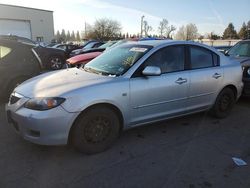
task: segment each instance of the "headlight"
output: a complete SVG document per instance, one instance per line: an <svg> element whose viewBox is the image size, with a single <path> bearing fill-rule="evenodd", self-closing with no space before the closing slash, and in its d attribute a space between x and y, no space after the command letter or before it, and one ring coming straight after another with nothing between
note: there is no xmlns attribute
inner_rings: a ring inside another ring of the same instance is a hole
<svg viewBox="0 0 250 188"><path fill-rule="evenodd" d="M48 98L37 98L31 99L25 103L24 107L29 109L41 111L48 110L56 107L63 103L65 100L64 98L56 97L50 97Z"/></svg>
<svg viewBox="0 0 250 188"><path fill-rule="evenodd" d="M250 66L247 71L248 76L250 76Z"/></svg>

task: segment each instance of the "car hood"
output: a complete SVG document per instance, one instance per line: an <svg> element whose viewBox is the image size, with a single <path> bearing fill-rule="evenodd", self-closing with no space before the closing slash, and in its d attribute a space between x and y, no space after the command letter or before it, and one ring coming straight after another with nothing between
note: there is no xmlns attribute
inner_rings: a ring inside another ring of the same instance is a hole
<svg viewBox="0 0 250 188"><path fill-rule="evenodd" d="M68 59L67 62L70 64L75 64L86 61L91 60L100 55L101 54L103 53L101 52L92 52L90 53L89 53L78 55Z"/></svg>
<svg viewBox="0 0 250 188"><path fill-rule="evenodd" d="M250 57L236 57L230 56L230 59L235 60L241 63L242 66L250 66Z"/></svg>
<svg viewBox="0 0 250 188"><path fill-rule="evenodd" d="M74 50L70 53L74 54L79 53L83 51L83 49L77 49L75 50Z"/></svg>
<svg viewBox="0 0 250 188"><path fill-rule="evenodd" d="M107 82L113 79L112 77L104 76L92 73L85 72L85 71L80 69L74 68L70 68L72 69L67 69L53 72L47 73L41 75L28 80L24 82L15 89L15 93L16 92L24 96L29 98L40 97L53 97L66 95L68 93L78 89L100 83Z"/></svg>

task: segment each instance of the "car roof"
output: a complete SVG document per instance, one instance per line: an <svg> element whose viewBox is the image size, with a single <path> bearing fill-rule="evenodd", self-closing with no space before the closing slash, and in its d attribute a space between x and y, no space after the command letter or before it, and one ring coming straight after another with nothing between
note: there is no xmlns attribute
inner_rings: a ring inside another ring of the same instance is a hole
<svg viewBox="0 0 250 188"><path fill-rule="evenodd" d="M211 49L214 49L210 47L212 46L209 46L204 44L198 43L200 42L189 41L185 41L173 40L165 39L163 40L148 40L144 41L132 42L131 43L142 45L147 45L155 47L168 44L171 45L175 44L178 45L178 44L181 45L194 45L204 47Z"/></svg>

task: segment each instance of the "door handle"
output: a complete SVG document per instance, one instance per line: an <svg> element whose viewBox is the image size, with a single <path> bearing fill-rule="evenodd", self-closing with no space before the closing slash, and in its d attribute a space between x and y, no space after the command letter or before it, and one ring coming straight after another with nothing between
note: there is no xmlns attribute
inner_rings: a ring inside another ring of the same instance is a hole
<svg viewBox="0 0 250 188"><path fill-rule="evenodd" d="M218 73L215 73L213 76L213 78L217 79L221 77L222 75Z"/></svg>
<svg viewBox="0 0 250 188"><path fill-rule="evenodd" d="M179 78L174 82L181 85L182 84L187 82L187 79L181 78Z"/></svg>

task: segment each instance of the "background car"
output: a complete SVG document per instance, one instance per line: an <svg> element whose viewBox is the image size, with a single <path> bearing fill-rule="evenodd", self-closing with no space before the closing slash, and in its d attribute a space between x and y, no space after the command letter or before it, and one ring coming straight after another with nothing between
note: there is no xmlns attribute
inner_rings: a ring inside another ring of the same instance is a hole
<svg viewBox="0 0 250 188"><path fill-rule="evenodd" d="M57 145L70 143L78 150L85 153L97 153L109 148L123 130L145 124L208 110L217 118L223 118L229 115L233 106L241 94L242 86L242 69L239 63L231 60L213 48L197 43L185 41L145 41L141 42L124 44L107 51L87 64L81 69L74 68L44 74L29 80L17 87L14 91L6 108L8 120L23 138L37 144L48 145Z"/></svg>
<svg viewBox="0 0 250 188"><path fill-rule="evenodd" d="M81 54L70 58L67 60L66 61L67 65L70 67L79 67L77 68L81 67L81 66L86 64L95 58L102 54L102 52L91 52L89 53Z"/></svg>
<svg viewBox="0 0 250 188"><path fill-rule="evenodd" d="M227 51L233 46L212 46L220 52L224 54L227 52L225 51Z"/></svg>
<svg viewBox="0 0 250 188"><path fill-rule="evenodd" d="M70 54L73 50L76 50L82 48L78 45L70 44L57 44L51 47L59 49L61 49L65 51L66 53L67 58L69 58Z"/></svg>
<svg viewBox="0 0 250 188"><path fill-rule="evenodd" d="M26 43L33 46L33 48L36 52L41 60L45 69L50 70L57 70L62 69L66 62L66 54L64 50L55 48L47 47L42 46L31 40L26 38L13 35L2 35L0 38L7 40L10 40L18 42Z"/></svg>
<svg viewBox="0 0 250 188"><path fill-rule="evenodd" d="M244 40L242 41L241 41L236 44L226 52L226 55L231 57L231 58L236 60L240 62L244 70L243 73L243 78L244 86L242 95L246 96L250 96L250 40Z"/></svg>
<svg viewBox="0 0 250 188"><path fill-rule="evenodd" d="M88 42L88 44L83 46L81 49L74 50L70 53L70 57L71 57L81 54L86 50L92 49L93 48L97 48L102 45L104 44L104 42L94 41L90 41L92 42Z"/></svg>
<svg viewBox="0 0 250 188"><path fill-rule="evenodd" d="M81 65L85 65L86 64L103 53L104 51L109 50L120 45L130 41L130 42L133 41L135 42L137 40L133 39L123 39L125 40L112 41L108 42L97 48L92 49L84 51L83 54L77 55L70 58L66 61L69 67L75 67L75 66L79 68Z"/></svg>
<svg viewBox="0 0 250 188"><path fill-rule="evenodd" d="M18 42L14 40L5 39L0 37L0 73L1 77L0 82L0 86L1 90L0 95L0 100L6 101L15 87L19 84L28 79L39 74L43 70L43 66L39 59L37 54L33 48L34 46L29 44L26 42Z"/></svg>

